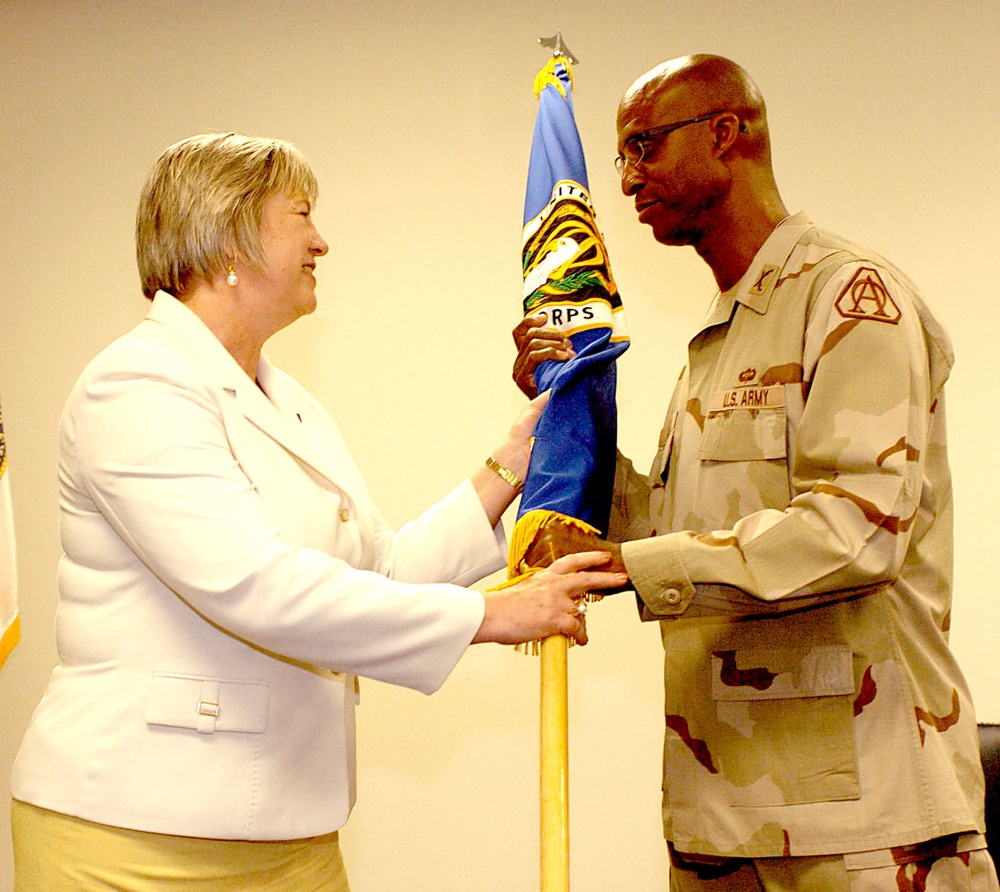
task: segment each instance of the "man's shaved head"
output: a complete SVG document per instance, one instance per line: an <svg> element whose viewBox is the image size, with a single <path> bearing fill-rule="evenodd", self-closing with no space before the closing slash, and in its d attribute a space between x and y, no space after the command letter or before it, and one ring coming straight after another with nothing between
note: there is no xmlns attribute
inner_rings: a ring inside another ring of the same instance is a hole
<svg viewBox="0 0 1000 892"><path fill-rule="evenodd" d="M672 59L654 67L634 81L622 98L619 108L619 128L625 121L629 111L639 105L648 106L667 102L678 119L692 117L716 110L730 110L738 114L745 131L744 154L769 163L769 141L764 100L758 87L743 68L731 60L716 55L698 54Z"/></svg>

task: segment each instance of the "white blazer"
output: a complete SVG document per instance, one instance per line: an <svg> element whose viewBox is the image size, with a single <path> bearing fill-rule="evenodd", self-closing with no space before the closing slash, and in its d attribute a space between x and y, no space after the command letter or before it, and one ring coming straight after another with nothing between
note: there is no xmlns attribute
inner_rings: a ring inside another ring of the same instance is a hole
<svg viewBox="0 0 1000 892"><path fill-rule="evenodd" d="M59 450L60 530L64 553L58 571L57 641L60 658L14 762L12 796L54 811L124 828L208 838L291 839L326 833L343 826L355 799L354 714L357 674L431 693L441 685L475 634L485 613L483 597L462 587L504 565L506 548L501 526L492 530L469 480L399 532L386 528L332 419L297 382L262 360L257 388L199 318L173 297L160 293L145 320L94 358L75 385L61 417Z"/></svg>

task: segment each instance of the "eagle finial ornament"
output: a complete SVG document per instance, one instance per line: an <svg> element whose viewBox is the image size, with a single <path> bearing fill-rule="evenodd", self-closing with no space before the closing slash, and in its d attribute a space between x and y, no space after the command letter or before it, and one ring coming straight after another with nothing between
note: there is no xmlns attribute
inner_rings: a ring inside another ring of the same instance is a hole
<svg viewBox="0 0 1000 892"><path fill-rule="evenodd" d="M553 49L553 56L564 56L571 64L575 65L579 64L579 59L574 55L563 41L561 33L558 30L554 36L545 38L541 37L537 39L541 45Z"/></svg>

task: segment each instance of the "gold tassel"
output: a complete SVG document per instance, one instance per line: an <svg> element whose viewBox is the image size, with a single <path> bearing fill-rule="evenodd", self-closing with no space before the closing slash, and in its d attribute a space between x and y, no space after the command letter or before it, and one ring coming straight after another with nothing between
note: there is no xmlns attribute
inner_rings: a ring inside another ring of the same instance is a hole
<svg viewBox="0 0 1000 892"><path fill-rule="evenodd" d="M572 67L566 57L561 55L553 55L535 77L533 87L534 96L537 98L545 87L550 85L558 89L561 95L566 99L566 91L562 82L556 73L556 67L557 63L565 67L572 87L573 77Z"/></svg>

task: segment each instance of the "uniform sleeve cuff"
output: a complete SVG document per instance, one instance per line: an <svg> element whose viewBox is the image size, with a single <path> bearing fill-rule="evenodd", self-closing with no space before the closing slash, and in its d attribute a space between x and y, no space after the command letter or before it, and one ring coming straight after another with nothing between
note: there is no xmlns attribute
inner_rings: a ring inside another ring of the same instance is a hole
<svg viewBox="0 0 1000 892"><path fill-rule="evenodd" d="M668 535L622 543L622 558L629 575L630 582L640 601L640 615L645 620L676 617L684 613L694 599L695 589L684 569L683 564L673 542L673 535Z"/></svg>

